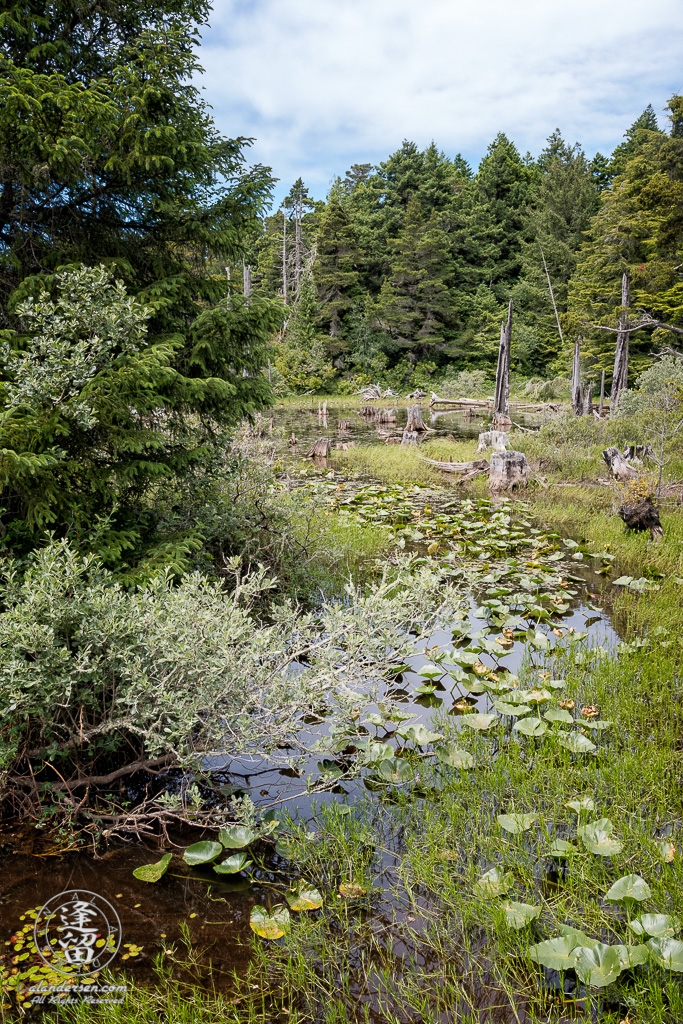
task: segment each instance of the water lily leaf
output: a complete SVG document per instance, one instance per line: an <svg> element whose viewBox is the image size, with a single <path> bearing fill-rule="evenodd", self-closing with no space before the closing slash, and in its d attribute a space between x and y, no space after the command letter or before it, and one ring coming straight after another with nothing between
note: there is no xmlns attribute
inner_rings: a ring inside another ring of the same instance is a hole
<svg viewBox="0 0 683 1024"><path fill-rule="evenodd" d="M666 863L670 863L674 860L676 851L673 843L669 840L662 840L657 842L655 844L661 859Z"/></svg>
<svg viewBox="0 0 683 1024"><path fill-rule="evenodd" d="M543 721L538 718L525 718L515 723L513 727L514 731L523 733L524 735L536 737L542 736L548 731L548 727Z"/></svg>
<svg viewBox="0 0 683 1024"><path fill-rule="evenodd" d="M252 861L247 860L247 854L243 853L237 853L227 858L219 864L213 864L214 871L219 874L235 874L251 866Z"/></svg>
<svg viewBox="0 0 683 1024"><path fill-rule="evenodd" d="M622 576L617 579L613 581L613 585L618 586L628 586L632 582L633 578L629 576Z"/></svg>
<svg viewBox="0 0 683 1024"><path fill-rule="evenodd" d="M583 946L581 947L591 948L599 942L599 939L592 938L580 930L569 925L559 924L558 927L562 935L568 938L572 939L575 947Z"/></svg>
<svg viewBox="0 0 683 1024"><path fill-rule="evenodd" d="M444 673L444 669L436 665L431 664L427 664L419 669L417 674L422 677L432 679L441 677Z"/></svg>
<svg viewBox="0 0 683 1024"><path fill-rule="evenodd" d="M344 774L344 769L335 761L328 759L323 759L322 761L317 763L317 767L321 774L331 775L336 778L338 778Z"/></svg>
<svg viewBox="0 0 683 1024"><path fill-rule="evenodd" d="M465 650L454 650L450 652L450 660L459 665L472 666L479 661L479 655L478 653Z"/></svg>
<svg viewBox="0 0 683 1024"><path fill-rule="evenodd" d="M580 979L586 984L598 988L605 987L613 982L621 974L622 966L618 950L614 947L597 942L592 948L578 947L575 956L575 970Z"/></svg>
<svg viewBox="0 0 683 1024"><path fill-rule="evenodd" d="M382 760L379 764L377 769L378 773L383 780L387 782L396 784L409 782L413 780L414 776L413 771L409 763L403 758L395 758L391 760Z"/></svg>
<svg viewBox="0 0 683 1024"><path fill-rule="evenodd" d="M646 934L652 937L659 938L673 938L680 927L680 922L678 918L662 914L646 914L637 919L630 922L630 929L637 935L642 935Z"/></svg>
<svg viewBox="0 0 683 1024"><path fill-rule="evenodd" d="M614 883L606 894L605 898L611 901L617 902L627 899L635 900L640 902L645 900L651 898L651 891L649 886L641 876L634 874L630 874L620 878Z"/></svg>
<svg viewBox="0 0 683 1024"><path fill-rule="evenodd" d="M460 717L460 722L468 727L478 731L486 731L492 727L496 722L500 721L499 717L494 714L471 714Z"/></svg>
<svg viewBox="0 0 683 1024"><path fill-rule="evenodd" d="M421 724L407 726L403 726L397 730L398 734L407 740L414 742L419 745L430 743L443 739L443 734L430 731Z"/></svg>
<svg viewBox="0 0 683 1024"><path fill-rule="evenodd" d="M222 830L219 834L219 839L225 848L232 849L241 849L247 846L258 837L256 832L244 826L232 826Z"/></svg>
<svg viewBox="0 0 683 1024"><path fill-rule="evenodd" d="M610 720L600 720L590 720L582 721L582 727L592 729L598 731L603 731L611 727L614 723Z"/></svg>
<svg viewBox="0 0 683 1024"><path fill-rule="evenodd" d="M494 867L484 874L474 885L474 891L478 896L486 898L496 897L507 893L514 881L512 873L505 873L498 867Z"/></svg>
<svg viewBox="0 0 683 1024"><path fill-rule="evenodd" d="M573 937L562 935L544 941L529 948L529 956L533 961L553 970L563 971L574 967L576 955L575 951L577 947Z"/></svg>
<svg viewBox="0 0 683 1024"><path fill-rule="evenodd" d="M158 881L165 873L172 859L172 853L166 853L158 862L141 865L133 870L134 877L140 880L153 883Z"/></svg>
<svg viewBox="0 0 683 1024"><path fill-rule="evenodd" d="M545 682L545 686L556 690L565 689L565 681L560 679L546 679Z"/></svg>
<svg viewBox="0 0 683 1024"><path fill-rule="evenodd" d="M522 704L514 704L501 700L494 700L493 705L498 712L504 715L515 717L520 717L528 713L532 710L528 705Z"/></svg>
<svg viewBox="0 0 683 1024"><path fill-rule="evenodd" d="M584 811L591 812L595 810L595 804L593 799L589 796L575 796L564 804L565 807L573 810L579 815Z"/></svg>
<svg viewBox="0 0 683 1024"><path fill-rule="evenodd" d="M558 735L557 742L563 747L569 750L573 753L590 753L597 749L594 743L587 737L578 732L571 732L573 733Z"/></svg>
<svg viewBox="0 0 683 1024"><path fill-rule="evenodd" d="M650 951L646 944L640 944L627 946L618 944L612 947L617 951L620 961L622 969L635 967L643 964L649 959Z"/></svg>
<svg viewBox="0 0 683 1024"><path fill-rule="evenodd" d="M223 851L222 843L209 841L200 841L186 848L183 854L183 858L188 865L195 866L209 863L217 858Z"/></svg>
<svg viewBox="0 0 683 1024"><path fill-rule="evenodd" d="M436 687L432 685L422 685L415 688L415 692L425 695L431 695L436 691Z"/></svg>
<svg viewBox="0 0 683 1024"><path fill-rule="evenodd" d="M519 930L524 927L539 916L541 911L541 907L513 901L510 901L503 904L505 915L507 925L515 930Z"/></svg>
<svg viewBox="0 0 683 1024"><path fill-rule="evenodd" d="M574 720L572 715L566 710L558 708L554 708L544 713L544 719L550 722L556 722L566 724L573 724Z"/></svg>
<svg viewBox="0 0 683 1024"><path fill-rule="evenodd" d="M586 848L594 854L602 856L611 856L620 852L623 846L620 841L612 838L613 825L609 819L604 818L597 821L577 828L577 832Z"/></svg>
<svg viewBox="0 0 683 1024"><path fill-rule="evenodd" d="M342 883L339 888L339 893L346 898L358 898L366 893L367 890L355 882L348 882L346 883Z"/></svg>
<svg viewBox="0 0 683 1024"><path fill-rule="evenodd" d="M576 847L571 843L565 840L560 839L556 839L550 849L548 855L554 858L564 858L576 852Z"/></svg>
<svg viewBox="0 0 683 1024"><path fill-rule="evenodd" d="M514 813L510 814L501 814L497 815L497 820L501 827L512 834L517 834L529 830L534 823L538 819L538 815L533 813Z"/></svg>
<svg viewBox="0 0 683 1024"><path fill-rule="evenodd" d="M523 691L524 695L524 699L525 703L541 704L552 699L552 695L546 688L536 688Z"/></svg>
<svg viewBox="0 0 683 1024"><path fill-rule="evenodd" d="M647 943L656 962L661 966L676 972L683 972L683 942L670 938L652 938Z"/></svg>
<svg viewBox="0 0 683 1024"><path fill-rule="evenodd" d="M277 906L269 913L267 909L261 906L253 906L250 917L250 926L254 932L262 938L277 939L284 935L291 922L289 911L283 906Z"/></svg>
<svg viewBox="0 0 683 1024"><path fill-rule="evenodd" d="M455 768L466 769L474 767L475 762L472 754L459 748L453 742L449 741L435 748L435 754L441 762Z"/></svg>
<svg viewBox="0 0 683 1024"><path fill-rule="evenodd" d="M368 713L366 717L365 722L377 726L382 726L387 719L383 716L379 714L375 713Z"/></svg>
<svg viewBox="0 0 683 1024"><path fill-rule="evenodd" d="M363 755L362 760L364 764L372 765L393 758L394 754L394 750L390 743L381 743L374 741L359 741L356 746L361 750Z"/></svg>
<svg viewBox="0 0 683 1024"><path fill-rule="evenodd" d="M323 905L323 898L319 891L314 887L305 887L303 886L299 889L286 893L286 899L289 906L293 911L313 910L317 909Z"/></svg>

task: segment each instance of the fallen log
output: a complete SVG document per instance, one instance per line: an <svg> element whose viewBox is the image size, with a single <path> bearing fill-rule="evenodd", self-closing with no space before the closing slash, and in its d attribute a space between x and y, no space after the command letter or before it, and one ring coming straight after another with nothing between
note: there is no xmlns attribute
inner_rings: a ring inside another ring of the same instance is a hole
<svg viewBox="0 0 683 1024"><path fill-rule="evenodd" d="M449 473L459 474L476 471L476 473L489 471L489 464L486 459L474 460L467 462L446 462L430 459L424 456L418 454L419 459L429 465Z"/></svg>
<svg viewBox="0 0 683 1024"><path fill-rule="evenodd" d="M617 514L625 523L627 530L641 532L648 529L652 540L657 540L664 536L660 520L659 511L651 496L635 504L625 503L620 507Z"/></svg>
<svg viewBox="0 0 683 1024"><path fill-rule="evenodd" d="M318 438L312 445L307 454L306 458L326 458L331 448L331 441L327 438Z"/></svg>

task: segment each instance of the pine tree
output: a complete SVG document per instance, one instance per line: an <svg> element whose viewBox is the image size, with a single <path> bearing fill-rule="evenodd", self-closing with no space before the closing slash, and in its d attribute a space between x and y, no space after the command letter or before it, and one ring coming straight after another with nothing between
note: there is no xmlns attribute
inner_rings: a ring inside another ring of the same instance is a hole
<svg viewBox="0 0 683 1024"><path fill-rule="evenodd" d="M313 272L321 305L320 319L334 339L339 335L340 319L351 306L359 291L358 254L354 227L334 188L320 217L316 245L316 255Z"/></svg>

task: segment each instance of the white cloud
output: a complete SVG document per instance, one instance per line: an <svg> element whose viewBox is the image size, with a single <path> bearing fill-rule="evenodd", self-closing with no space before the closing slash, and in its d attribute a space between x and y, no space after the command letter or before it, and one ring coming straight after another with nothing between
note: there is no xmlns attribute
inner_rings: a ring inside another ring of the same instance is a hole
<svg viewBox="0 0 683 1024"><path fill-rule="evenodd" d="M659 114L671 93L683 89L683 10L679 0L509 0L216 0L210 26L205 30L199 58L206 72L202 80L218 126L224 134L256 136L251 158L270 165L281 180L280 195L300 174L316 196L323 197L331 179L355 162L378 162L399 147L404 137L424 146L433 140L450 156L460 151L475 164L497 132L504 131L522 151L538 152L551 131L559 126L568 141L580 140L588 152L611 150L649 101Z"/></svg>

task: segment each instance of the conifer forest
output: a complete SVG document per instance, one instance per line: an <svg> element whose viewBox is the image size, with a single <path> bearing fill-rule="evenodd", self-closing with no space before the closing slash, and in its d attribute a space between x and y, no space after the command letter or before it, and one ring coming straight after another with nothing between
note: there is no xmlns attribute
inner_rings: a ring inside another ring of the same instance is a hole
<svg viewBox="0 0 683 1024"><path fill-rule="evenodd" d="M511 132L494 134L477 166L436 139L425 147L407 139L384 159L337 168L323 199L303 174L292 181L254 158L250 135L223 136L199 82L212 12L207 0L8 0L0 5L0 1024L665 1024L683 1022L683 199L683 96L674 92L660 110L648 102L617 144L594 154L555 128L537 153L520 152Z"/></svg>

